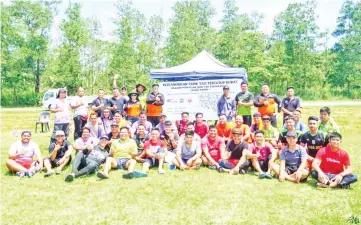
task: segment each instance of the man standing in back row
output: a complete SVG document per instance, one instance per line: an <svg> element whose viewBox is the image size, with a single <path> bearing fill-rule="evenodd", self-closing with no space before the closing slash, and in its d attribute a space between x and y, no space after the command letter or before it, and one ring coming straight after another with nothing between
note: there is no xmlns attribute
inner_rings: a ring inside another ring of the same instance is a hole
<svg viewBox="0 0 361 225"><path fill-rule="evenodd" d="M262 87L262 93L256 96L254 103L254 107L258 107L258 111L261 115L263 118L263 116L267 116L271 117L271 123L273 127L277 127L277 123L276 116L278 111L279 111L276 106L277 105L275 104L280 105L281 102L278 96L275 94L270 93L270 89L268 85L269 84L263 84Z"/></svg>
<svg viewBox="0 0 361 225"><path fill-rule="evenodd" d="M161 121L159 120L163 109L164 99L164 95L160 93L159 92L159 85L157 84L155 84L151 87L153 87L153 92L148 94L147 99L146 97L147 109L147 117L149 122L151 122L153 127L155 127Z"/></svg>
<svg viewBox="0 0 361 225"><path fill-rule="evenodd" d="M241 92L240 92L236 95L235 99L237 110L237 115L241 115L243 117L243 121L245 125L246 124L250 127L252 123L251 110L252 105L253 107L254 101L254 95L250 92L248 90L248 83L245 81L244 80L241 84Z"/></svg>
<svg viewBox="0 0 361 225"><path fill-rule="evenodd" d="M299 98L295 96L294 91L294 87L290 86L286 88L287 92L287 97L283 98L281 103L280 106L281 110L283 113L283 120L285 120L286 116L293 116L293 112L296 110L300 110L301 109L301 105L300 100Z"/></svg>

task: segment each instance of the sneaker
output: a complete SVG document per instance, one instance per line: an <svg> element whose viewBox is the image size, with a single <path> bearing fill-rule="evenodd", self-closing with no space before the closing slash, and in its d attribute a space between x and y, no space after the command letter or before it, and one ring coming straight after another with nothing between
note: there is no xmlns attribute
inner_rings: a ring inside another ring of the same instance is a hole
<svg viewBox="0 0 361 225"><path fill-rule="evenodd" d="M209 169L214 170L218 169L215 167L217 166L209 166Z"/></svg>
<svg viewBox="0 0 361 225"><path fill-rule="evenodd" d="M75 174L67 174L65 177L65 181L70 182L72 182L73 181L75 176L73 175Z"/></svg>
<svg viewBox="0 0 361 225"><path fill-rule="evenodd" d="M56 170L56 175L60 175L61 174L61 170L59 169Z"/></svg>
<svg viewBox="0 0 361 225"><path fill-rule="evenodd" d="M38 162L37 161L34 165L35 171L35 173L40 171L41 170L40 166Z"/></svg>
<svg viewBox="0 0 361 225"><path fill-rule="evenodd" d="M269 179L273 179L272 175L269 173L265 173L265 178Z"/></svg>
<svg viewBox="0 0 361 225"><path fill-rule="evenodd" d="M25 176L25 172L16 172L16 176L23 177Z"/></svg>
<svg viewBox="0 0 361 225"><path fill-rule="evenodd" d="M266 173L259 173L259 179L262 179L266 177Z"/></svg>
<svg viewBox="0 0 361 225"><path fill-rule="evenodd" d="M109 177L103 173L101 172L97 172L97 174L96 174L98 178L103 179L108 179Z"/></svg>
<svg viewBox="0 0 361 225"><path fill-rule="evenodd" d="M218 172L223 173L227 173L227 172L223 167L219 167Z"/></svg>
<svg viewBox="0 0 361 225"><path fill-rule="evenodd" d="M147 177L147 174L142 172L137 171L133 171L135 177L138 178Z"/></svg>
<svg viewBox="0 0 361 225"><path fill-rule="evenodd" d="M49 170L51 171L46 172L44 175L44 177L48 177L52 175L53 175L53 171Z"/></svg>
<svg viewBox="0 0 361 225"><path fill-rule="evenodd" d="M34 176L35 172L34 172L29 171L25 172L25 175L29 177L29 178L33 176Z"/></svg>
<svg viewBox="0 0 361 225"><path fill-rule="evenodd" d="M169 165L169 170L176 170L176 166L172 164Z"/></svg>
<svg viewBox="0 0 361 225"><path fill-rule="evenodd" d="M239 172L239 174L247 174L247 171L243 169L240 169Z"/></svg>
<svg viewBox="0 0 361 225"><path fill-rule="evenodd" d="M349 184L345 184L345 185L340 184L340 188L343 189L350 189L350 185Z"/></svg>
<svg viewBox="0 0 361 225"><path fill-rule="evenodd" d="M125 179L131 179L135 177L134 172L131 172L123 174L122 178L123 177Z"/></svg>
<svg viewBox="0 0 361 225"><path fill-rule="evenodd" d="M159 169L161 170L158 170L158 174L163 175L161 174L165 174L165 173L163 169Z"/></svg>

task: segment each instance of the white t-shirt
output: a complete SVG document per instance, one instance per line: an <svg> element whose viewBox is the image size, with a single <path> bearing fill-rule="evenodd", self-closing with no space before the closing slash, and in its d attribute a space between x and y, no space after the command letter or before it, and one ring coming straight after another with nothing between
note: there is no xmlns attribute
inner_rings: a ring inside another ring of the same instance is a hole
<svg viewBox="0 0 361 225"><path fill-rule="evenodd" d="M82 103L83 103L83 105L78 107L74 109L74 115L73 115L74 117L79 116L87 116L87 107L88 106L84 105L84 98L79 96L75 96L73 100L72 101L72 106L78 105Z"/></svg>
<svg viewBox="0 0 361 225"><path fill-rule="evenodd" d="M66 98L62 100L58 98L57 97L54 104L51 104L51 109L62 109L62 111L59 111L55 113L55 124L59 124L70 123L70 111L71 107L70 104Z"/></svg>
<svg viewBox="0 0 361 225"><path fill-rule="evenodd" d="M9 150L9 155L14 155L23 152L24 154L17 159L21 159L30 160L32 161L34 156L40 156L40 150L37 144L32 141L29 141L29 143L25 144L20 140L12 144Z"/></svg>

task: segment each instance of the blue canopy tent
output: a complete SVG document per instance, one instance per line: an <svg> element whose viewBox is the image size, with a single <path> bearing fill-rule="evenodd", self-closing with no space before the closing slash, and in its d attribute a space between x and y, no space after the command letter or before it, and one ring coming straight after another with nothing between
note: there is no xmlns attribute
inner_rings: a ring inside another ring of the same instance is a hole
<svg viewBox="0 0 361 225"><path fill-rule="evenodd" d="M245 68L232 68L224 64L206 51L204 50L189 61L183 64L174 67L162 69L152 69L150 72L150 80L174 81L197 80L203 80L226 79L242 79L243 81L247 81L247 73Z"/></svg>

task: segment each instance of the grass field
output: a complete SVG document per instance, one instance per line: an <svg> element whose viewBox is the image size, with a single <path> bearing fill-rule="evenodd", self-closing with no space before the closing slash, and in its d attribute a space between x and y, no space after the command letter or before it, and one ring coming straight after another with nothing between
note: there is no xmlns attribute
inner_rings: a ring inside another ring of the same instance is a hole
<svg viewBox="0 0 361 225"><path fill-rule="evenodd" d="M12 135L11 131L16 130L29 129L33 131L39 112L1 112L1 224L348 224L353 221L348 221L350 216L361 218L361 193L360 182L354 184L350 190L342 190L320 189L315 188L315 181L309 178L306 184L281 183L276 180L259 180L257 174L237 175L221 174L203 167L198 171L171 171L167 170L165 175L159 176L156 170L151 170L148 178L141 179L125 180L121 178L124 171L112 171L108 180L99 180L93 175L78 179L71 183L64 182L64 173L71 171L69 166L61 175L44 178L44 173L38 174L31 178L21 178L8 174L5 164L9 145L20 138ZM361 124L361 111L359 106L355 107L332 107L332 116L340 126L343 137L342 147L347 150L351 158L354 173L361 177L361 140L360 136ZM33 140L38 143L44 156L46 157L50 133L33 134ZM309 115L318 115L318 107L311 107L304 110L301 120L305 121Z"/></svg>

